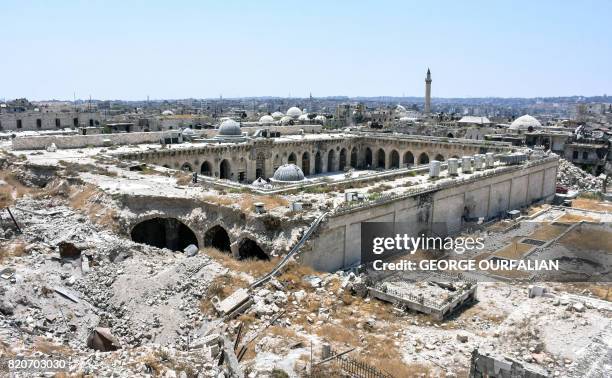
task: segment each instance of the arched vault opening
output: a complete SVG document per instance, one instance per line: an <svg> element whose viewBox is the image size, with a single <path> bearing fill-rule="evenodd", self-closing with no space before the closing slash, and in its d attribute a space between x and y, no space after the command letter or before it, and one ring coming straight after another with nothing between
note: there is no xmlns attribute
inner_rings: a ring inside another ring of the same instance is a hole
<svg viewBox="0 0 612 378"><path fill-rule="evenodd" d="M243 240L240 244L239 249L239 259L242 260L248 259L265 260L269 260L268 255L258 246L256 242L248 238Z"/></svg>
<svg viewBox="0 0 612 378"><path fill-rule="evenodd" d="M222 226L218 225L211 228L205 233L204 238L204 246L206 247L215 248L223 252L230 252L230 244L231 244L229 236L226 230Z"/></svg>
<svg viewBox="0 0 612 378"><path fill-rule="evenodd" d="M167 248L174 251L181 251L191 244L198 246L197 239L194 232L187 226L176 218L161 218L157 217L140 222L131 230L131 237L133 241L149 245L160 248Z"/></svg>

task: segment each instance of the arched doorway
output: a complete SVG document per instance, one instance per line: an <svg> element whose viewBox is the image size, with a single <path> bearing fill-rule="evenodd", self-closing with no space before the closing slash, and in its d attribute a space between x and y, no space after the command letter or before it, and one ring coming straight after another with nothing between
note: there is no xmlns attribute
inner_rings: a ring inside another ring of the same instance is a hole
<svg viewBox="0 0 612 378"><path fill-rule="evenodd" d="M353 147L351 151L350 160L350 166L353 168L357 168L358 160L358 152L356 147Z"/></svg>
<svg viewBox="0 0 612 378"><path fill-rule="evenodd" d="M302 154L302 170L305 176L306 175L310 175L310 155L307 151Z"/></svg>
<svg viewBox="0 0 612 378"><path fill-rule="evenodd" d="M174 251L181 251L188 246L192 244L198 246L197 238L192 230L182 222L175 218L162 218L156 217L138 223L131 231L131 237L134 242L146 244L160 248L167 248Z"/></svg>
<svg viewBox="0 0 612 378"><path fill-rule="evenodd" d="M318 150L315 155L315 174L318 174L322 173L322 167L321 154Z"/></svg>
<svg viewBox="0 0 612 378"><path fill-rule="evenodd" d="M377 152L377 168L385 168L386 164L386 159L385 152L381 147Z"/></svg>
<svg viewBox="0 0 612 378"><path fill-rule="evenodd" d="M448 133L447 136L449 138L454 138L454 135L452 133Z"/></svg>
<svg viewBox="0 0 612 378"><path fill-rule="evenodd" d="M242 260L248 259L265 260L269 260L268 255L258 246L256 242L248 238L243 240L240 244L239 249L239 259Z"/></svg>
<svg viewBox="0 0 612 378"><path fill-rule="evenodd" d="M328 152L327 165L327 171L330 172L336 171L335 170L335 152L333 149Z"/></svg>
<svg viewBox="0 0 612 378"><path fill-rule="evenodd" d="M201 174L207 176L212 176L212 174L211 165L206 161L202 163L201 168Z"/></svg>
<svg viewBox="0 0 612 378"><path fill-rule="evenodd" d="M414 158L413 154L409 151L407 151L404 153L403 160L403 164L405 167L409 167L413 165L414 165Z"/></svg>
<svg viewBox="0 0 612 378"><path fill-rule="evenodd" d="M231 179L231 166L228 160L225 159L221 161L220 166L220 178L223 179Z"/></svg>
<svg viewBox="0 0 612 378"><path fill-rule="evenodd" d="M290 155L288 157L288 164L296 164L297 162L297 158L295 154L296 153L290 153Z"/></svg>
<svg viewBox="0 0 612 378"><path fill-rule="evenodd" d="M260 152L259 152L256 157L256 178L260 178L260 177L264 178L266 174L265 169L265 157L264 153Z"/></svg>
<svg viewBox="0 0 612 378"><path fill-rule="evenodd" d="M231 252L230 243L230 239L228 234L222 226L218 225L211 228L205 233L204 238L204 246L218 249L219 251L226 252Z"/></svg>
<svg viewBox="0 0 612 378"><path fill-rule="evenodd" d="M367 168L372 167L373 163L373 161L372 150L368 147L366 147L365 154L365 164Z"/></svg>
<svg viewBox="0 0 612 378"><path fill-rule="evenodd" d="M193 168L192 168L191 164L187 163L185 163L181 166L181 170L188 172L193 172Z"/></svg>
<svg viewBox="0 0 612 378"><path fill-rule="evenodd" d="M390 168L399 168L400 166L400 160L398 151L394 150L393 149L390 155Z"/></svg>
<svg viewBox="0 0 612 378"><path fill-rule="evenodd" d="M428 164L429 162L429 156L425 153L424 152L420 154L419 159L419 164Z"/></svg>
<svg viewBox="0 0 612 378"><path fill-rule="evenodd" d="M347 161L347 150L344 148L342 148L340 152L339 161L339 169L340 171L344 171Z"/></svg>
<svg viewBox="0 0 612 378"><path fill-rule="evenodd" d="M435 158L435 160L439 161L441 162L445 160L443 155L439 154L437 154Z"/></svg>

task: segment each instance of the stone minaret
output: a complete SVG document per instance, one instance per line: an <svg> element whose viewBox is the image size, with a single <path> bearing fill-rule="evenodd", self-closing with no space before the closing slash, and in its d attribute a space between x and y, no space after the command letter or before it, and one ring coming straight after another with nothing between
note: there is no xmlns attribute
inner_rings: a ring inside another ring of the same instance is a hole
<svg viewBox="0 0 612 378"><path fill-rule="evenodd" d="M429 69L428 67L427 74L425 81L426 85L425 102L425 106L424 110L426 114L429 114L431 109L431 82L432 84L431 74Z"/></svg>

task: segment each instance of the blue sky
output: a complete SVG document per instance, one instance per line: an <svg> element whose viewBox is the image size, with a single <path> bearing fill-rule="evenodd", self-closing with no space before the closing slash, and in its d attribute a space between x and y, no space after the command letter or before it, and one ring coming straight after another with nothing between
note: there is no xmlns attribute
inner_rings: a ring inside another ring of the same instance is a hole
<svg viewBox="0 0 612 378"><path fill-rule="evenodd" d="M296 97L337 95L358 96L423 96L425 69L432 69L434 97L520 97L612 94L612 1L383 1L236 1L143 1L139 0L73 1L0 0L0 38L2 49L0 60L0 98L71 99L75 91L77 98L126 99L194 98L253 96L289 96Z"/></svg>

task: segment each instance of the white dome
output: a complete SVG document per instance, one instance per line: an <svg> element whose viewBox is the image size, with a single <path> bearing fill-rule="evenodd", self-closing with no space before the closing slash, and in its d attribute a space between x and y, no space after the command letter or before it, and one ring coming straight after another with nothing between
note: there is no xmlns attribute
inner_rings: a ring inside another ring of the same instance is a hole
<svg viewBox="0 0 612 378"><path fill-rule="evenodd" d="M303 121L307 121L309 120L308 115L309 114L303 114L298 117L298 120Z"/></svg>
<svg viewBox="0 0 612 378"><path fill-rule="evenodd" d="M165 116L175 115L174 114L171 110L166 110L161 113L161 114Z"/></svg>
<svg viewBox="0 0 612 378"><path fill-rule="evenodd" d="M277 111L272 113L272 117L275 119L280 119L285 115L281 112Z"/></svg>
<svg viewBox="0 0 612 378"><path fill-rule="evenodd" d="M269 124L274 122L274 118L270 115L264 115L259 119L259 123L264 124Z"/></svg>
<svg viewBox="0 0 612 378"><path fill-rule="evenodd" d="M190 128L186 128L182 130L182 135L185 136L194 136L195 134L195 132Z"/></svg>
<svg viewBox="0 0 612 378"><path fill-rule="evenodd" d="M290 182L300 181L304 180L304 174L302 170L297 165L293 164L285 164L281 166L274 172L273 179L277 181Z"/></svg>
<svg viewBox="0 0 612 378"><path fill-rule="evenodd" d="M218 135L223 136L239 136L242 134L241 131L240 124L233 120L229 119L224 121L223 121L219 127Z"/></svg>
<svg viewBox="0 0 612 378"><path fill-rule="evenodd" d="M527 129L530 127L540 127L542 126L540 122L535 118L529 115L523 115L512 122L510 126L510 129Z"/></svg>
<svg viewBox="0 0 612 378"><path fill-rule="evenodd" d="M398 104L396 107L396 112L406 112L406 108L401 105Z"/></svg>
<svg viewBox="0 0 612 378"><path fill-rule="evenodd" d="M327 120L325 116L321 115L317 115L314 119L315 121L324 123Z"/></svg>
<svg viewBox="0 0 612 378"><path fill-rule="evenodd" d="M287 116L289 116L292 118L297 119L301 114L302 116L302 112L299 108L295 107L290 107L287 112Z"/></svg>
<svg viewBox="0 0 612 378"><path fill-rule="evenodd" d="M293 120L293 118L289 116L284 116L280 119L280 123L283 125L289 125Z"/></svg>

